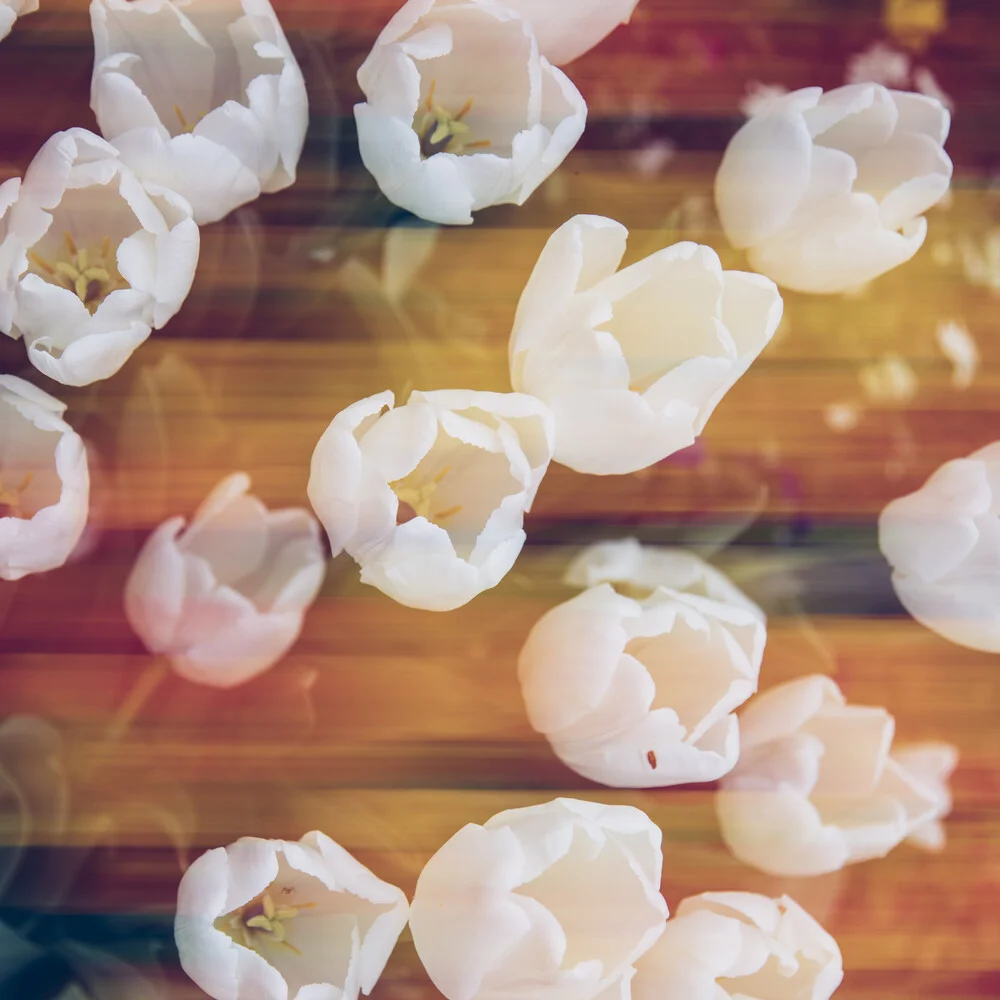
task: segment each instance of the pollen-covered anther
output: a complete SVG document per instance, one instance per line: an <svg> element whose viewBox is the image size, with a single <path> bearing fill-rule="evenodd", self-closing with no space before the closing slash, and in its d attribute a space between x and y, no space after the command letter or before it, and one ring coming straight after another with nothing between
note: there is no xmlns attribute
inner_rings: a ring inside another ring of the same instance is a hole
<svg viewBox="0 0 1000 1000"><path fill-rule="evenodd" d="M271 943L284 947L297 955L301 955L300 951L287 940L287 929L284 923L300 915L301 911L316 906L312 902L295 905L277 906L268 891L261 894L243 907L221 919L222 929L245 947L258 951L257 945L262 943L257 935L261 935Z"/></svg>
<svg viewBox="0 0 1000 1000"><path fill-rule="evenodd" d="M416 485L407 483L408 477L389 484L400 503L409 507L416 516L421 516L434 523L438 523L454 516L462 510L462 505L457 505L443 510L433 511L431 500L438 487L452 469L447 465L431 481Z"/></svg>
<svg viewBox="0 0 1000 1000"><path fill-rule="evenodd" d="M33 251L29 252L30 261L43 277L74 292L92 314L108 295L122 284L117 268L111 261L111 242L109 237L104 238L98 251L92 256L86 247L78 247L70 232L65 232L64 237L68 259L53 262Z"/></svg>
<svg viewBox="0 0 1000 1000"><path fill-rule="evenodd" d="M424 105L425 111L417 131L420 137L421 153L425 158L440 152L448 152L459 155L472 151L489 147L492 143L486 139L470 141L465 137L469 135L470 128L463 120L473 107L473 98L469 98L455 115L451 115L444 107L434 101L436 89L436 81L432 81Z"/></svg>
<svg viewBox="0 0 1000 1000"><path fill-rule="evenodd" d="M9 489L4 486L2 477L0 477L0 516L21 516L21 496L33 481L34 473L29 471L19 485Z"/></svg>

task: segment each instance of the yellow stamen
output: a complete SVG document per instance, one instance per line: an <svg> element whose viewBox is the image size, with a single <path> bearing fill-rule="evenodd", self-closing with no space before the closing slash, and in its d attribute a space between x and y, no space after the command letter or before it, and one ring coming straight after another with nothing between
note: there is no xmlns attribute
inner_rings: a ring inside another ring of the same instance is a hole
<svg viewBox="0 0 1000 1000"><path fill-rule="evenodd" d="M456 515L463 509L462 505L457 505L447 510L441 511L435 514L435 521L440 522Z"/></svg>
<svg viewBox="0 0 1000 1000"><path fill-rule="evenodd" d="M190 131L190 128L180 107L178 104L174 104L173 109L180 123L181 127L184 131Z"/></svg>
<svg viewBox="0 0 1000 1000"><path fill-rule="evenodd" d="M38 267L51 274L55 273L55 267L50 262L33 251L29 251L28 256L31 261Z"/></svg>
<svg viewBox="0 0 1000 1000"><path fill-rule="evenodd" d="M0 508L5 508L10 511L10 516L20 516L22 495L30 485L34 477L34 473L30 470L25 476L20 485L9 490L4 488L2 480L0 478Z"/></svg>
<svg viewBox="0 0 1000 1000"><path fill-rule="evenodd" d="M71 256L76 256L78 252L75 242L70 232L64 230L64 239L68 250Z"/></svg>
<svg viewBox="0 0 1000 1000"><path fill-rule="evenodd" d="M467 141L461 137L469 134L471 128L462 121L473 107L474 98L470 97L454 116L443 107L435 102L436 80L432 80L423 104L425 111L416 130L420 138L421 152L424 157L429 157L439 152L448 152L459 155L473 149L485 148L490 145L490 140Z"/></svg>
<svg viewBox="0 0 1000 1000"><path fill-rule="evenodd" d="M301 957L302 952L287 940L286 922L295 918L304 910L316 906L314 902L291 905L277 906L270 893L266 891L241 908L216 920L216 926L248 949L256 951L266 942L272 946L279 946ZM282 896L290 895L295 891L288 887L281 889Z"/></svg>
<svg viewBox="0 0 1000 1000"><path fill-rule="evenodd" d="M82 246L78 246L72 234L68 231L63 234L68 259L52 262L33 251L28 252L29 260L40 276L75 293L92 314L111 292L123 285L112 255L111 237L102 238L99 251Z"/></svg>

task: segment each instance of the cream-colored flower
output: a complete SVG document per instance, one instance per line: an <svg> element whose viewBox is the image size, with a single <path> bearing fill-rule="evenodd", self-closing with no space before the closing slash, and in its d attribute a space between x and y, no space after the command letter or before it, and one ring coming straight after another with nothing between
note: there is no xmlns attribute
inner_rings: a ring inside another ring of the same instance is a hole
<svg viewBox="0 0 1000 1000"><path fill-rule="evenodd" d="M659 891L662 863L661 832L640 809L558 798L545 804L498 813L483 825L467 824L436 852L420 874L411 908L410 925L415 948L433 983L448 1000L498 1000L527 996L535 1000L589 1000L631 972L632 965L662 934L668 909Z"/></svg>
<svg viewBox="0 0 1000 1000"><path fill-rule="evenodd" d="M938 822L951 810L946 780L958 756L952 747L938 744L893 750L894 719L884 708L848 705L836 684L828 677L813 675L779 685L753 700L740 716L741 752L737 766L724 780L715 801L723 839L739 860L772 874L794 876L823 874L855 862L882 857L907 837L925 848L938 848L944 838Z"/></svg>
<svg viewBox="0 0 1000 1000"><path fill-rule="evenodd" d="M86 526L89 506L89 475L86 449L80 436L63 420L65 404L18 377L0 374L0 580L16 580L28 574L49 570L63 565L74 550Z"/></svg>
<svg viewBox="0 0 1000 1000"><path fill-rule="evenodd" d="M723 227L732 245L747 249L751 265L784 287L807 292L840 292L859 286L910 259L922 244L928 227L923 214L943 197L951 183L952 163L942 148L950 127L950 115L937 100L917 94L892 91L876 84L852 84L825 93L815 87L792 92L749 120L730 141L716 178L716 201Z"/></svg>
<svg viewBox="0 0 1000 1000"><path fill-rule="evenodd" d="M196 219L201 225L221 218L241 204L294 183L308 122L308 101L303 77L269 0L91 0L91 16L95 46L91 101L102 134L120 150L122 158L141 178L175 190L190 202Z"/></svg>
<svg viewBox="0 0 1000 1000"><path fill-rule="evenodd" d="M394 396L388 391L360 400L337 414L320 439L313 454L308 493L314 509L327 530L334 555L344 550L361 566L361 579L403 604L429 610L452 610L497 584L510 569L524 544L523 520L551 458L553 432L547 408L530 396L461 390L413 391L405 405L393 408Z"/></svg>
<svg viewBox="0 0 1000 1000"><path fill-rule="evenodd" d="M964 321L958 320L939 321L936 331L936 341L939 348L952 365L952 373L951 384L957 389L966 389L972 384L980 363L980 353L977 343Z"/></svg>
<svg viewBox="0 0 1000 1000"><path fill-rule="evenodd" d="M555 460L587 474L627 473L642 469L695 442L722 397L748 368L773 335L782 316L782 300L773 282L758 275L724 270L713 250L687 241L667 248L618 271L626 247L627 229L611 219L578 215L551 234L520 299L510 343L511 382L516 390L537 396L551 408L556 426Z"/></svg>
<svg viewBox="0 0 1000 1000"><path fill-rule="evenodd" d="M372 991L407 920L407 901L401 890L381 880L325 834L315 831L294 842L246 837L227 847L210 850L195 861L182 877L178 894L175 936L182 967L198 986L216 1000L353 1000Z"/></svg>
<svg viewBox="0 0 1000 1000"><path fill-rule="evenodd" d="M836 942L808 913L786 895L775 899L749 892L709 892L682 900L660 939L639 962L631 986L631 1000L723 1000L728 997L767 1000L829 1000L843 979L842 955Z"/></svg>
<svg viewBox="0 0 1000 1000"><path fill-rule="evenodd" d="M8 35L18 17L38 10L39 4L38 0L0 0L0 41Z"/></svg>
<svg viewBox="0 0 1000 1000"><path fill-rule="evenodd" d="M471 224L473 212L492 205L523 202L555 170L581 137L586 119L586 104L570 80L541 55L531 25L510 7L493 0L408 0L386 25L357 75L366 101L355 106L361 157L389 200L423 218L446 224Z"/></svg>
<svg viewBox="0 0 1000 1000"><path fill-rule="evenodd" d="M1000 457L1000 442L994 442L964 458L949 461L936 470L919 490L889 503L879 517L879 545L893 569L892 583L902 604L917 620L953 643L990 652L1000 652Z"/></svg>
<svg viewBox="0 0 1000 1000"><path fill-rule="evenodd" d="M187 202L171 190L140 182L109 143L84 129L75 128L54 134L38 151L19 186L16 179L0 186L0 331L25 340L30 361L47 376L68 385L83 385L113 375L155 328L160 328L177 312L191 288L199 253L199 233Z"/></svg>
<svg viewBox="0 0 1000 1000"><path fill-rule="evenodd" d="M217 485L187 526L183 517L174 517L161 524L147 540L134 565L125 588L125 610L130 623L150 651L167 657L178 674L196 682L224 688L237 685L268 669L284 656L298 637L306 612L316 598L327 568L318 525L306 510L297 508L269 511L257 498L246 494L251 483L246 473L234 473Z"/></svg>

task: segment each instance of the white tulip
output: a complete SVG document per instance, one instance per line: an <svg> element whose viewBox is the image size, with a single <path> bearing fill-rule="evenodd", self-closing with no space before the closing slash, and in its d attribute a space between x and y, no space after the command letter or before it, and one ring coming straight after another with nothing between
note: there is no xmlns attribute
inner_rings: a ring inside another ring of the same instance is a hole
<svg viewBox="0 0 1000 1000"><path fill-rule="evenodd" d="M861 285L910 259L924 242L927 224L923 214L943 197L950 184L953 164L942 148L950 127L950 115L938 100L917 94L891 91L878 84L852 84L824 93L818 86L791 92L748 120L730 141L716 178L716 200L722 225L732 245L747 249L751 266L784 287L806 292L827 293L844 291Z"/></svg>
<svg viewBox="0 0 1000 1000"><path fill-rule="evenodd" d="M202 224L220 219L241 204L293 184L308 123L308 103L303 77L269 0L91 0L91 16L96 52L90 100L102 133L120 149L123 160L144 180L153 181L180 193L192 205L195 219Z"/></svg>
<svg viewBox="0 0 1000 1000"><path fill-rule="evenodd" d="M49 570L63 565L78 543L86 524L89 505L89 475L86 449L81 438L62 418L66 405L21 378L0 374L0 579L12 581L32 573Z"/></svg>
<svg viewBox="0 0 1000 1000"><path fill-rule="evenodd" d="M945 780L957 758L956 750L946 745L917 746L890 753L894 730L894 718L883 708L847 705L837 685L828 677L813 675L779 685L753 700L740 717L742 749L737 766L724 780L715 801L723 839L737 858L774 875L809 876L837 870L847 864L883 856L906 838L925 848L939 847L943 836L938 823L951 808Z"/></svg>
<svg viewBox="0 0 1000 1000"><path fill-rule="evenodd" d="M770 340L782 316L782 300L773 282L756 274L725 271L713 250L687 241L667 248L619 271L629 231L615 221L597 216L577 216L552 233L520 299L510 343L511 380L515 390L532 394L550 405L556 425L555 460L587 474L633 473L693 443L721 399Z"/></svg>
<svg viewBox="0 0 1000 1000"><path fill-rule="evenodd" d="M335 555L344 549L361 566L361 579L404 605L429 610L450 611L497 584L512 567L526 539L522 524L551 458L553 435L547 408L530 396L461 390L413 391L406 404L393 409L394 396L387 391L359 401L337 414L320 439L313 454L308 492L313 507L326 529Z"/></svg>
<svg viewBox="0 0 1000 1000"><path fill-rule="evenodd" d="M192 284L199 254L199 233L188 204L171 190L140 183L109 143L84 129L75 128L54 134L37 153L18 188L17 179L0 186L0 331L26 341L29 359L44 374L67 385L83 385L113 375L154 329L162 327L180 308Z"/></svg>
<svg viewBox="0 0 1000 1000"><path fill-rule="evenodd" d="M493 0L408 0L386 25L357 75L367 102L354 106L362 160L389 200L423 218L445 224L471 224L473 212L492 205L508 203L522 204L557 167L583 134L587 106L572 82L540 53L530 24L507 6Z"/></svg>
<svg viewBox="0 0 1000 1000"><path fill-rule="evenodd" d="M775 899L749 892L709 892L683 900L659 941L638 963L631 987L632 1000L724 1000L729 997L771 1000L794 997L798 1000L829 1000L843 979L842 955L836 942L809 913L787 896Z"/></svg>
<svg viewBox="0 0 1000 1000"><path fill-rule="evenodd" d="M195 861L183 875L179 888L174 932L182 968L200 988L216 1000L356 1000L360 992L371 993L407 920L407 901L401 890L379 879L336 842L317 830L294 842L246 837L227 847L210 850Z"/></svg>
<svg viewBox="0 0 1000 1000"><path fill-rule="evenodd" d="M762 619L742 606L727 604L661 587L641 601L616 593L608 583L601 583L546 613L533 628L519 657L519 678L531 726L548 737L556 754L573 770L599 783L619 787L654 787L715 780L732 769L739 756L739 728L734 711L756 691L766 634Z"/></svg>
<svg viewBox="0 0 1000 1000"><path fill-rule="evenodd" d="M18 17L38 10L39 4L38 0L0 0L0 41L8 35Z"/></svg>
<svg viewBox="0 0 1000 1000"><path fill-rule="evenodd" d="M563 577L565 584L582 588L592 587L605 582L616 585L630 596L647 596L659 587L685 592L744 609L764 620L766 616L757 604L749 599L726 575L693 553L682 549L655 545L643 545L634 537L595 543L582 550L570 563Z"/></svg>
<svg viewBox="0 0 1000 1000"><path fill-rule="evenodd" d="M994 442L964 458L949 461L936 470L919 490L889 503L879 517L879 545L893 569L892 583L903 606L922 624L955 644L990 652L1000 652L1000 497L1000 442Z"/></svg>
<svg viewBox="0 0 1000 1000"><path fill-rule="evenodd" d="M588 51L600 42L620 24L627 24L640 0L502 0L503 5L517 11L531 26L537 39L539 52L555 65L564 65Z"/></svg>
<svg viewBox="0 0 1000 1000"><path fill-rule="evenodd" d="M437 851L420 874L411 908L410 925L415 948L433 983L448 1000L495 1000L520 997L536 1000L589 1000L631 971L632 964L650 948L663 931L668 910L659 890L662 864L661 832L641 810L626 806L610 806L568 799L558 799L541 805L501 812L482 825L467 824Z"/></svg>
<svg viewBox="0 0 1000 1000"><path fill-rule="evenodd" d="M218 484L186 527L184 517L173 517L161 524L147 540L135 562L125 588L125 611L131 625L150 651L167 657L176 672L192 681L218 687L233 687L268 669L285 655L300 633L306 611L314 601L327 569L318 525L306 510L297 508L270 511L255 497L246 494L251 482L245 473L234 473Z"/></svg>

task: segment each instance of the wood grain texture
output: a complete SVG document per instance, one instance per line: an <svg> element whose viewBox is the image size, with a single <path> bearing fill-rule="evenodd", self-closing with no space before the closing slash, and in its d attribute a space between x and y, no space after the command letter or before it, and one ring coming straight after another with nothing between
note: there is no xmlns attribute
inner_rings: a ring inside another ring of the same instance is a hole
<svg viewBox="0 0 1000 1000"><path fill-rule="evenodd" d="M527 523L529 542L513 573L494 591L445 616L411 611L362 586L349 559L336 560L293 652L263 677L227 693L168 678L119 740L107 740L108 725L150 661L123 619L121 588L145 534L168 515L188 514L226 472L244 468L269 506L303 505L311 449L333 414L356 398L390 387L507 389L506 344L518 296L548 234L574 212L612 215L631 229L628 261L683 238L713 245L728 268L746 266L721 235L711 202L712 180L747 81L836 86L848 55L885 36L882 0L642 0L633 23L568 69L590 104L591 119L582 144L525 206L481 212L473 227L443 230L408 293L392 302L380 282L385 232L407 218L383 200L359 163L350 110L359 96L352 77L396 0L283 0L275 4L305 71L313 115L298 184L204 229L201 267L186 307L112 379L80 390L54 388L92 449L92 515L85 554L61 570L0 587L0 708L48 719L61 733L73 804L67 829L35 834L38 865L83 859L59 913L134 928L153 920L169 998L200 997L170 956L169 923L182 864L199 851L246 834L292 838L318 826L410 895L425 859L462 824L563 793L642 806L664 830L664 892L669 903L709 888L791 893L833 932L845 954L844 1000L989 997L1000 993L1000 670L995 657L953 647L907 618L893 596L875 540L875 518L887 501L918 486L937 465L1000 438L1000 12L986 0L951 0L945 26L914 59L931 68L958 106L949 147L957 168L951 204L931 211L928 242L913 261L850 297L786 296L786 315L776 340L722 403L696 447L633 477L587 478L553 467ZM718 836L710 789L606 792L568 772L527 724L515 676L516 657L527 630L547 608L570 595L559 577L578 544L629 533L706 552L770 612L762 687L813 671L834 675L851 701L888 706L901 740L947 739L961 748L947 850L931 857L903 845L888 858L812 880L773 880L734 861ZM86 3L47 0L0 46L2 168L17 174L52 130L94 122L87 103L91 55ZM867 400L858 371L889 353L907 360L919 385L905 404ZM934 333L942 319L966 322L983 360L970 388L957 390ZM428 1000L435 995L405 934L374 995L382 1000ZM25 364L23 346L0 337L1 369L45 382ZM824 417L833 403L856 407L857 426L835 433ZM101 946L142 965L138 956L101 922ZM673 156L654 171L647 152L669 142Z"/></svg>

